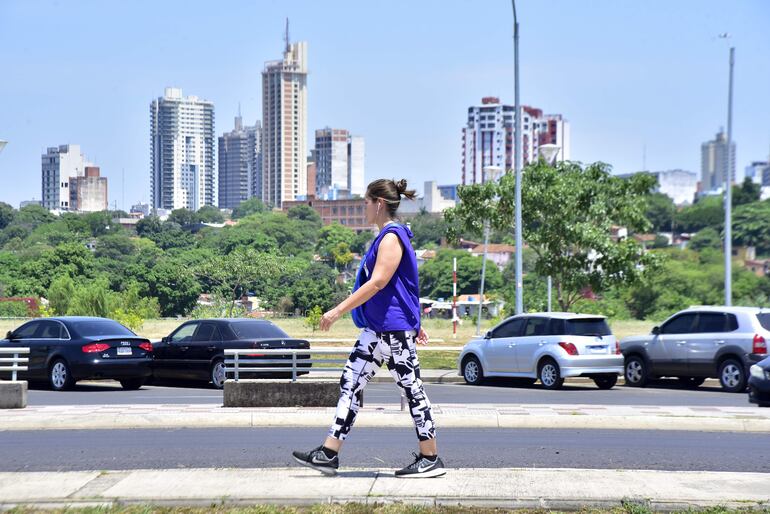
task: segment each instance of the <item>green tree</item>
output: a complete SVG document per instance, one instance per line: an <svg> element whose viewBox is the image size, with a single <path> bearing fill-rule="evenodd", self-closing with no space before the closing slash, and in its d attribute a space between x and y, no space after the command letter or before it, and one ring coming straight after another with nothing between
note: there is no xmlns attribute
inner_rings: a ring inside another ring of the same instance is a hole
<svg viewBox="0 0 770 514"><path fill-rule="evenodd" d="M192 270L175 258L164 258L156 264L147 278L149 294L158 299L161 315L165 317L187 315L195 305L201 291L200 286Z"/></svg>
<svg viewBox="0 0 770 514"><path fill-rule="evenodd" d="M200 222L200 217L197 213L185 208L181 208L172 210L167 220L168 223L174 223L181 226L191 225Z"/></svg>
<svg viewBox="0 0 770 514"><path fill-rule="evenodd" d="M336 283L337 273L330 267L323 263L315 262L308 264L304 262L300 266L287 268L284 273L282 281L287 284L286 290L278 290L276 301L282 296L286 296L292 298L292 305L305 312L315 306L319 306L324 311L329 310L347 295L347 289L342 285Z"/></svg>
<svg viewBox="0 0 770 514"><path fill-rule="evenodd" d="M72 278L68 275L60 275L54 279L48 289L47 296L50 308L58 315L65 315L68 313L70 304L75 294L75 284Z"/></svg>
<svg viewBox="0 0 770 514"><path fill-rule="evenodd" d="M109 317L111 310L111 294L108 281L104 278L99 279L79 285L75 290L67 309L67 315L105 317Z"/></svg>
<svg viewBox="0 0 770 514"><path fill-rule="evenodd" d="M223 223L225 220L224 214L217 208L211 205L207 205L200 208L197 212L197 216L200 221L206 223Z"/></svg>
<svg viewBox="0 0 770 514"><path fill-rule="evenodd" d="M363 230L357 233L350 247L351 251L362 255L366 252L368 244L374 239L374 235L371 231Z"/></svg>
<svg viewBox="0 0 770 514"><path fill-rule="evenodd" d="M56 220L55 216L46 209L40 205L30 204L20 209L16 214L14 221L14 223L25 227L30 230L44 223L46 223Z"/></svg>
<svg viewBox="0 0 770 514"><path fill-rule="evenodd" d="M307 205L302 204L291 207L286 214L289 218L313 222L320 228L322 224L321 216L311 207Z"/></svg>
<svg viewBox="0 0 770 514"><path fill-rule="evenodd" d="M474 256L467 251L446 249L438 251L436 257L423 264L420 269L420 294L433 298L448 298L452 297L453 277L452 270L454 258L457 258L457 294L478 294L480 287L481 270L483 262L482 258ZM502 275L494 263L488 259L486 268L485 285L485 294L489 294L501 288L503 284Z"/></svg>
<svg viewBox="0 0 770 514"><path fill-rule="evenodd" d="M528 166L523 173L522 200L523 238L537 255L536 271L539 276L552 276L556 300L562 310L568 311L586 289L599 293L618 283L632 283L639 279L643 269L650 269L656 262L654 254L645 253L640 245L630 237L616 242L611 235L613 226L627 227L631 231L646 231L651 226L645 216L646 197L654 185L655 178L641 173L627 180L612 176L607 165L599 162L585 167L573 162L562 162L553 167L540 161ZM507 173L498 182L462 187L457 191L462 202L456 207L445 211L450 238L455 240L462 229L481 235L484 219L489 219L496 230L506 230L513 225L515 180L513 173Z"/></svg>
<svg viewBox="0 0 770 514"><path fill-rule="evenodd" d="M15 209L10 205L6 203L0 201L0 230L6 228L13 220L15 216Z"/></svg>
<svg viewBox="0 0 770 514"><path fill-rule="evenodd" d="M722 239L719 232L715 229L711 227L706 227L697 232L691 239L689 246L692 250L699 251L707 248L720 249L722 246Z"/></svg>
<svg viewBox="0 0 770 514"><path fill-rule="evenodd" d="M719 231L722 230L724 219L724 210L722 196L708 196L700 198L697 202L678 211L675 217L675 221L678 231L689 233L696 232L701 229L707 227L712 227Z"/></svg>
<svg viewBox="0 0 770 514"><path fill-rule="evenodd" d="M744 204L736 207L733 213L733 238L735 243L746 246L753 246L757 248L758 253L765 254L770 253L770 200L763 201Z"/></svg>
<svg viewBox="0 0 770 514"><path fill-rule="evenodd" d="M646 196L647 205L645 214L646 218L650 221L652 229L657 232L667 231L669 232L673 231L674 222L674 218L676 211L676 207L672 199L668 196L662 193L653 193Z"/></svg>
<svg viewBox="0 0 770 514"><path fill-rule="evenodd" d="M420 214L409 219L411 230L414 236L412 240L413 247L417 249L424 248L428 245L436 246L441 244L443 238L446 237L447 226L445 221L442 216L435 216L422 211Z"/></svg>
<svg viewBox="0 0 770 514"><path fill-rule="evenodd" d="M321 228L316 246L316 251L323 260L330 262L339 267L345 267L352 259L351 251L350 249L355 240L356 235L354 231L344 226L337 223L332 223Z"/></svg>
<svg viewBox="0 0 770 514"><path fill-rule="evenodd" d="M745 177L744 181L741 186L734 185L732 192L732 205L734 207L759 201L761 196L761 186L757 184L749 177Z"/></svg>
<svg viewBox="0 0 770 514"><path fill-rule="evenodd" d="M269 210L265 204L259 199L254 197L240 203L239 205L234 208L231 216L234 220L243 218L256 213L263 213Z"/></svg>
<svg viewBox="0 0 770 514"><path fill-rule="evenodd" d="M311 331L314 332L318 329L320 325L320 321L322 317L323 313L319 306L315 306L308 311L305 320L305 325L309 328L311 328Z"/></svg>

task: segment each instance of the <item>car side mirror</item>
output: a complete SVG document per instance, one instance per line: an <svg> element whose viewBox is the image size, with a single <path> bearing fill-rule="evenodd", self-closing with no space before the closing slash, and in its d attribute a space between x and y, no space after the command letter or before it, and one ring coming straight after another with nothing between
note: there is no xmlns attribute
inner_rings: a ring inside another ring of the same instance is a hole
<svg viewBox="0 0 770 514"><path fill-rule="evenodd" d="M15 339L14 338L14 334L13 331L8 331L6 335L6 339L11 340Z"/></svg>
<svg viewBox="0 0 770 514"><path fill-rule="evenodd" d="M487 331L484 337L486 339L491 339L492 337L492 331Z"/></svg>
<svg viewBox="0 0 770 514"><path fill-rule="evenodd" d="M653 336L654 335L659 335L660 333L660 327L658 326L654 326L651 332Z"/></svg>
<svg viewBox="0 0 770 514"><path fill-rule="evenodd" d="M168 336L163 336L161 340L162 343L168 343L170 341L170 337Z"/></svg>

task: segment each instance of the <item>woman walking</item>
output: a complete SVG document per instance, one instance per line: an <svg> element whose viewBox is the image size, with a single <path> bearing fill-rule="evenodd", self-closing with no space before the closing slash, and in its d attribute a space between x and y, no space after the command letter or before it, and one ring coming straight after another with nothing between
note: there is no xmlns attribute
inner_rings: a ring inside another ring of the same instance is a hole
<svg viewBox="0 0 770 514"><path fill-rule="evenodd" d="M396 222L396 213L402 197L413 199L416 192L407 189L406 180L397 181L381 179L368 184L365 196L367 222L377 225L380 230L363 259L357 275L353 294L322 316L320 330L328 330L344 313L351 312L355 325L362 330L344 369L340 382L340 395L334 420L323 445L307 452L293 451L293 458L299 463L328 475L335 475L339 465L339 452L355 421L360 405L361 392L384 362L407 399L419 442L419 454L414 454L414 462L395 472L396 477L405 478L437 477L445 474L444 464L437 454L435 427L431 406L422 384L416 350L416 343L428 344L428 337L420 324L419 286L416 257L410 241L413 235L407 227Z"/></svg>

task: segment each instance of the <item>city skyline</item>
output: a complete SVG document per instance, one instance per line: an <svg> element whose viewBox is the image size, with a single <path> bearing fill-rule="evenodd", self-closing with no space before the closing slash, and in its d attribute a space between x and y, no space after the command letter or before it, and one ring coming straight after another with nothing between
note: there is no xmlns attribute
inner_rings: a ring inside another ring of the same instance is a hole
<svg viewBox="0 0 770 514"><path fill-rule="evenodd" d="M138 201L150 202L146 101L170 85L215 102L220 126L228 126L241 100L245 119L257 121L262 110L260 85L263 63L281 54L285 17L291 18L292 39L309 42L309 129L340 125L367 137L367 179L406 176L419 190L424 181L441 177L444 184L461 182L459 130L470 106L484 96L497 96L505 104L513 103L510 5L504 2L479 9L460 3L427 2L410 8L410 17L402 17L405 4L388 8L342 3L327 9L304 1L277 5L236 3L224 12L179 12L175 3L160 6L157 19L143 20L150 3L107 6L88 1L63 7L56 4L7 1L0 5L0 42L5 50L0 66L8 80L0 82L0 139L10 141L0 157L0 179L7 185L0 200L16 205L40 194L39 158L48 146L78 143L110 179L110 196L125 210ZM736 50L736 98L733 139L737 144L736 166L741 169L753 161L766 160L770 149L770 102L762 87L769 79L765 61L770 45L763 34L770 7L759 1L742 1L726 12L720 2L651 2L642 7L605 1L583 6L556 0L549 10L532 1L519 4L522 52L522 103L564 114L572 126L572 158L583 162L606 161L619 173L648 169L700 170L700 147L726 119L727 44L715 35L730 31ZM256 19L256 29L246 32L221 29L239 19ZM205 21L213 33L196 40L184 26ZM182 17L178 27L160 23L170 12ZM228 59L225 51L232 46L248 59ZM181 52L178 59L170 60L155 48ZM61 19L68 20L68 38L62 38ZM395 113L410 113L409 124Z"/></svg>

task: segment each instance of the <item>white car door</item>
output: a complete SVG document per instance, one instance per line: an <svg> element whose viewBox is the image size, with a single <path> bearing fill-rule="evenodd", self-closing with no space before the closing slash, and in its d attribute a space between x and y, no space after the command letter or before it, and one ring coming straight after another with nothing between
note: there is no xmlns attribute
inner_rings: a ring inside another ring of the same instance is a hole
<svg viewBox="0 0 770 514"><path fill-rule="evenodd" d="M541 348L549 343L551 338L549 328L550 319L545 317L529 317L525 326L517 347L518 353L517 365L518 365L517 371L522 372L535 372L535 358Z"/></svg>
<svg viewBox="0 0 770 514"><path fill-rule="evenodd" d="M518 335L520 334L526 319L521 317L508 320L491 331L491 336L487 341L484 351L487 367L490 372L505 373L516 371Z"/></svg>

